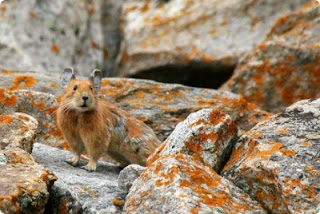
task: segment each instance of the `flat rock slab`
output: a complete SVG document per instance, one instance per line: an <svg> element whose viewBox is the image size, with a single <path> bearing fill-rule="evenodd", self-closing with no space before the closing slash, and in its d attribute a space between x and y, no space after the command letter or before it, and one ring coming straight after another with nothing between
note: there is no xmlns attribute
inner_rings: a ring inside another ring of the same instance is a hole
<svg viewBox="0 0 320 214"><path fill-rule="evenodd" d="M50 212L61 212L65 211L69 212L100 213L120 213L120 208L122 200L125 196L125 193L118 188L118 177L120 170L118 167L110 163L99 161L96 172L88 172L85 170L78 167L74 167L64 162L72 157L71 153L37 143L35 143L32 155L36 162L46 166L53 171L58 178L53 187L53 191L51 193L51 208ZM85 162L81 161L80 165L85 165Z"/></svg>
<svg viewBox="0 0 320 214"><path fill-rule="evenodd" d="M259 214L266 213L258 202L252 200L248 195L229 181L221 177L213 170L205 166L194 161L190 156L182 154L176 155L168 155L158 159L144 171L133 183L128 195L124 210L127 214L141 214L150 213L161 214L165 213L172 214L193 214L210 213L215 214L224 213Z"/></svg>
<svg viewBox="0 0 320 214"><path fill-rule="evenodd" d="M271 213L318 213L320 210L320 113L320 99L315 100L306 100L296 103L288 108L282 113L273 117L268 121L261 122L248 132L241 137L236 145L228 163L223 170L223 176L229 179L235 184L250 194L250 196L258 201Z"/></svg>
<svg viewBox="0 0 320 214"><path fill-rule="evenodd" d="M310 1L310 4L293 13L284 16L278 19L269 35L267 40L253 49L248 55L241 59L231 79L223 85L220 89L243 95L249 101L259 106L263 109L270 112L281 112L288 106L302 99L316 98L320 96L320 47L319 43L320 37L320 20L319 22L320 10L319 3L315 1Z"/></svg>

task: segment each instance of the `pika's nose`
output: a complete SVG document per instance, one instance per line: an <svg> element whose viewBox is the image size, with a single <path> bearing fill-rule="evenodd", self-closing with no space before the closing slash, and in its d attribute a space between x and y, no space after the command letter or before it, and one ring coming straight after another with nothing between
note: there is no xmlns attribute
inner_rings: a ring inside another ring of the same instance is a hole
<svg viewBox="0 0 320 214"><path fill-rule="evenodd" d="M88 96L84 96L81 98L85 101L88 100Z"/></svg>

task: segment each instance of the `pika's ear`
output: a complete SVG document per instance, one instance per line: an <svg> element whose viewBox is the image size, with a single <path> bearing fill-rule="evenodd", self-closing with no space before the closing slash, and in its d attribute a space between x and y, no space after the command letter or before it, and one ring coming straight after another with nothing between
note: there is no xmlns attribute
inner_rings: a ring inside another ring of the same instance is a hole
<svg viewBox="0 0 320 214"><path fill-rule="evenodd" d="M74 72L74 69L71 67L67 68L65 68L60 77L59 83L60 87L65 88L66 88L68 84L72 79L76 79Z"/></svg>
<svg viewBox="0 0 320 214"><path fill-rule="evenodd" d="M92 83L96 91L96 93L98 93L100 89L101 85L102 77L102 72L100 70L96 69L94 70L93 71L89 77L89 79Z"/></svg>

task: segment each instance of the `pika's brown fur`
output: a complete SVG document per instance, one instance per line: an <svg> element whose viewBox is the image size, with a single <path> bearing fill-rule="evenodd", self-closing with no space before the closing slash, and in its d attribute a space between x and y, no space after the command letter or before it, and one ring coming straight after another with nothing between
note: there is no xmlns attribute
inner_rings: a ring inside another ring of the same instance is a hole
<svg viewBox="0 0 320 214"><path fill-rule="evenodd" d="M73 69L71 68L66 68L60 78L60 85L63 87L67 86L57 112L57 118L58 126L73 150L74 156L69 162L74 166L78 165L81 153L86 150L89 156L89 163L83 167L87 170L92 171L96 170L96 165L99 158L106 153L118 162L123 166L133 163L141 165L145 165L148 157L156 148L160 143L152 129L139 120L109 102L99 99L97 95L101 84L101 72L95 69L88 80L76 80Z"/></svg>

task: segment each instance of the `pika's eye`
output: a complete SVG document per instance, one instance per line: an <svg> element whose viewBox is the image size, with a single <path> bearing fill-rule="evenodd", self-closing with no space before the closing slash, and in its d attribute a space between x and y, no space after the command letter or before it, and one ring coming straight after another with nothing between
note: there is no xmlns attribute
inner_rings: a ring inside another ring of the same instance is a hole
<svg viewBox="0 0 320 214"><path fill-rule="evenodd" d="M93 91L93 89L90 85L90 90Z"/></svg>
<svg viewBox="0 0 320 214"><path fill-rule="evenodd" d="M77 85L74 85L73 91L74 89L74 91L77 90Z"/></svg>

